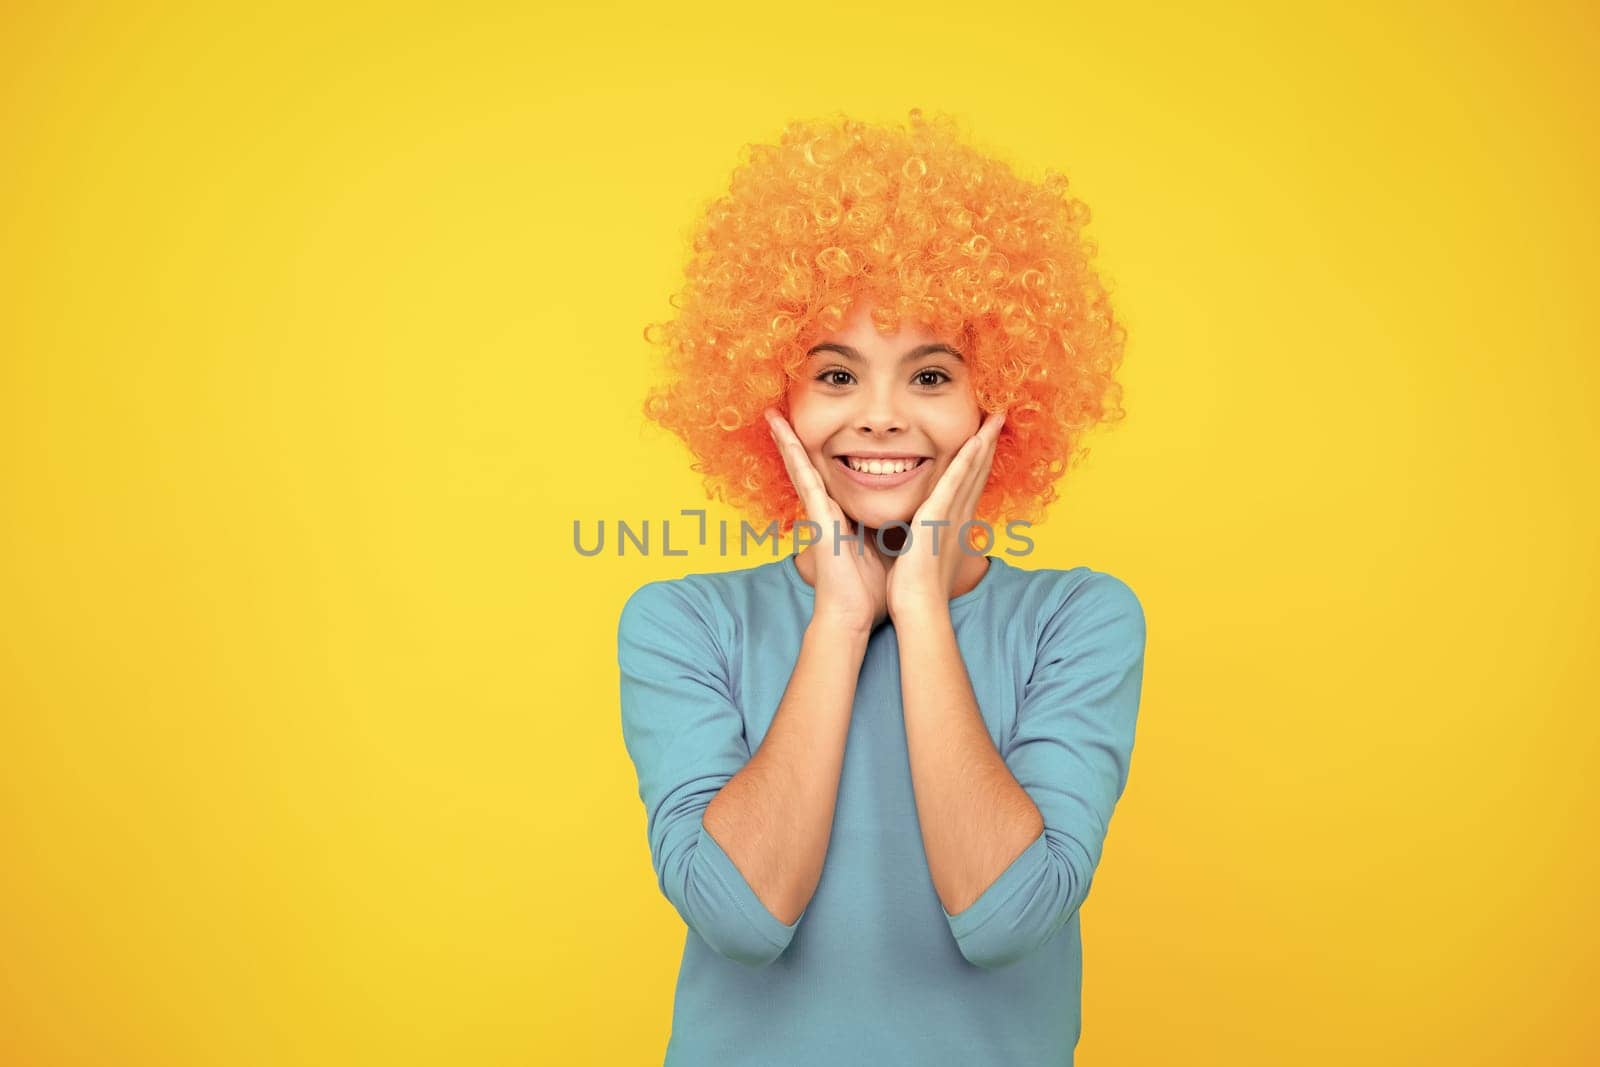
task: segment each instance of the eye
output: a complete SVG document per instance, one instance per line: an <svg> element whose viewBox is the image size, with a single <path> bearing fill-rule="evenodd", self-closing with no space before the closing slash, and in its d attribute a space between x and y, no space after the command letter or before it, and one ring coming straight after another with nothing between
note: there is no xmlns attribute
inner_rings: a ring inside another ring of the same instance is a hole
<svg viewBox="0 0 1600 1067"><path fill-rule="evenodd" d="M919 372L916 376L916 380L929 387L936 387L954 379L945 372L937 369L930 368ZM934 381L930 382L920 382L926 375L932 375L936 376Z"/></svg>
<svg viewBox="0 0 1600 1067"><path fill-rule="evenodd" d="M847 383L834 380L833 376L838 375L842 375L847 379L851 378L850 372L837 368L830 368L817 376L815 380L827 385L841 386Z"/></svg>

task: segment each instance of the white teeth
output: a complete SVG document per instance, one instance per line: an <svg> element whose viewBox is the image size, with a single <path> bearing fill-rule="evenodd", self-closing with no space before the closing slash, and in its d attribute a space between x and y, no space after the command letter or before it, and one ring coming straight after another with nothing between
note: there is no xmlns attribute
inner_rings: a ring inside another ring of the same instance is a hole
<svg viewBox="0 0 1600 1067"><path fill-rule="evenodd" d="M861 460L854 457L846 457L847 464L853 469L861 472L875 474L892 474L901 473L918 465L922 461L918 459L896 460Z"/></svg>

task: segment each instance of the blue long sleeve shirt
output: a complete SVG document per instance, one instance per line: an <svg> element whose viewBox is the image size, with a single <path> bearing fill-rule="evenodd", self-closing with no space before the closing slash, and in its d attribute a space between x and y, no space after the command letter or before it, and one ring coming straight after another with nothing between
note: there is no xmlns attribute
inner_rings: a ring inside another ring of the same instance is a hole
<svg viewBox="0 0 1600 1067"><path fill-rule="evenodd" d="M817 890L794 924L775 918L702 823L707 805L761 745L788 685L816 597L791 556L749 568L646 583L627 600L618 625L622 728L644 803L650 854L661 890L688 926L665 1061L667 1067L812 1066L1071 1065L1081 1029L1082 945L1079 914L1101 856L1111 816L1128 780L1143 673L1145 622L1139 599L1120 578L1088 568L1024 570L993 554L981 582L949 604L957 642L991 741L1043 817L1044 828L969 907L952 916L936 894L923 849L905 735L899 650L892 620L872 631L859 673L828 850Z"/></svg>

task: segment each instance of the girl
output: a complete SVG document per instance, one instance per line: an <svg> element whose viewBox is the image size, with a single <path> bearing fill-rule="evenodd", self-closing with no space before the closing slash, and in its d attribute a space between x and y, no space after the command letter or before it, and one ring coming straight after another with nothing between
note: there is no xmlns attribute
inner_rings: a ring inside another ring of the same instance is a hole
<svg viewBox="0 0 1600 1067"><path fill-rule="evenodd" d="M1089 215L1054 172L1035 184L959 141L952 123L911 112L907 128L839 120L789 125L777 145L756 145L697 230L677 318L645 332L666 347L668 379L647 397L646 414L687 441L709 493L810 541L802 551L753 567L647 583L627 600L618 627L622 728L647 814L647 837L661 890L688 925L665 1061L669 1064L1070 1064L1080 1033L1083 904L1128 777L1143 671L1145 624L1140 602L1125 582L1089 567L1027 569L993 553L993 520L1030 521L1044 510L1084 431L1122 416L1115 377L1124 345L1080 230Z"/></svg>

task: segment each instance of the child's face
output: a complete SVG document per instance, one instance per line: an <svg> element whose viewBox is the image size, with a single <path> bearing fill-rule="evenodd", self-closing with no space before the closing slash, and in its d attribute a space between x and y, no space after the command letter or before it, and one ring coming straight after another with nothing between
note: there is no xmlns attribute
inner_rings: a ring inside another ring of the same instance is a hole
<svg viewBox="0 0 1600 1067"><path fill-rule="evenodd" d="M789 420L834 501L862 526L875 529L895 520L909 523L964 443L978 430L983 415L972 390L969 373L953 345L909 355L923 346L948 343L917 324L902 324L898 333L882 337L870 320L871 304L859 300L840 332L814 338L799 380L789 383ZM848 468L844 459L875 454L919 458L916 467L904 473L857 473ZM842 352L852 348L857 358ZM832 532L824 530L824 544Z"/></svg>

